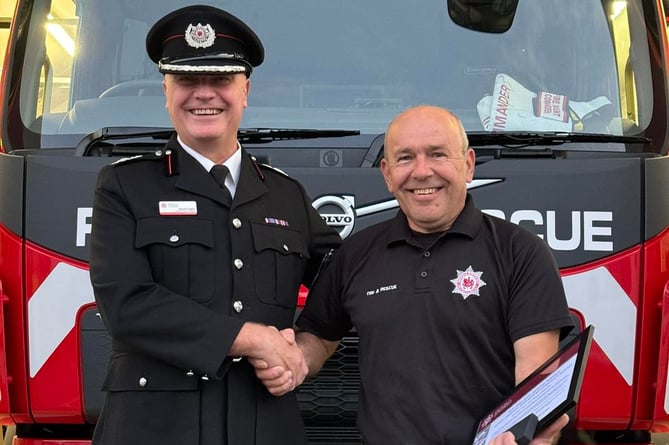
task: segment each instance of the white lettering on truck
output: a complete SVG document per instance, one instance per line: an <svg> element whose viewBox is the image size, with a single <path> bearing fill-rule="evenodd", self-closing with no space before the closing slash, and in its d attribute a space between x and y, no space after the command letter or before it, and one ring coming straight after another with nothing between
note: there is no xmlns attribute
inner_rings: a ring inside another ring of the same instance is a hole
<svg viewBox="0 0 669 445"><path fill-rule="evenodd" d="M535 225L535 232L540 238L545 239L550 248L557 251L573 251L581 247L586 251L600 251L613 252L612 229L613 212L609 211L571 211L571 234L565 238L559 238L556 217L557 212L553 210L546 211L545 215L536 210L515 210L507 220L516 224L530 223ZM494 209L486 209L482 211L502 219L507 219L505 214L502 210Z"/></svg>
<svg viewBox="0 0 669 445"><path fill-rule="evenodd" d="M76 240L76 247L82 247L86 246L86 241L87 235L91 234L91 227L92 207L77 207Z"/></svg>
<svg viewBox="0 0 669 445"><path fill-rule="evenodd" d="M482 211L502 219L507 219L514 224L525 224L529 223L535 226L534 231L540 238L545 239L550 248L557 251L573 251L581 248L585 251L613 252L612 230L613 212L609 211L571 211L571 233L565 237L560 238L557 233L564 233L558 230L557 221L555 210L549 210L544 213L536 210L516 210L507 218L504 211L497 209L486 209ZM77 213L76 247L82 247L86 245L87 235L91 234L91 227L92 207L79 207ZM352 226L354 217L350 215L324 215L324 220L330 225L335 226L345 224Z"/></svg>

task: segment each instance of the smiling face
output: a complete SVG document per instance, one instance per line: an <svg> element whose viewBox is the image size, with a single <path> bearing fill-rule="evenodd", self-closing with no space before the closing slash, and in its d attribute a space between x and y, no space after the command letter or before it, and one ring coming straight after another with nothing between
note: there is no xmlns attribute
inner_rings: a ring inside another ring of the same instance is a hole
<svg viewBox="0 0 669 445"><path fill-rule="evenodd" d="M388 129L385 139L385 156L381 163L381 168L388 190L395 195L401 208L407 217L410 228L416 232L429 233L444 231L450 228L457 217L464 207L467 191L467 183L473 179L475 160L474 150L467 147L462 128L457 119L449 112L441 108L429 106L420 106L405 111L392 121Z"/></svg>
<svg viewBox="0 0 669 445"><path fill-rule="evenodd" d="M177 132L184 143L216 162L224 160L237 149L237 134L244 110L247 106L247 99L251 84L245 74L218 74L214 75L166 74L163 84L166 97L166 109Z"/></svg>

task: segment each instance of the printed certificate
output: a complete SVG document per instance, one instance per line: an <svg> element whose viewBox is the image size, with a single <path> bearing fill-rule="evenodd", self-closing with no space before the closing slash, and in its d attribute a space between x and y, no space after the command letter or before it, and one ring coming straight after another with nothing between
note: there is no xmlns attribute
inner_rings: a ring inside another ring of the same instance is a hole
<svg viewBox="0 0 669 445"><path fill-rule="evenodd" d="M594 330L594 326L588 326L584 331L560 348L558 352L524 380L516 386L511 394L486 415L479 423L474 436L473 445L486 445L496 436L511 429L515 426L533 419L532 415L536 416L536 431L540 431L576 405L580 393L580 389ZM530 437L517 442L529 441Z"/></svg>

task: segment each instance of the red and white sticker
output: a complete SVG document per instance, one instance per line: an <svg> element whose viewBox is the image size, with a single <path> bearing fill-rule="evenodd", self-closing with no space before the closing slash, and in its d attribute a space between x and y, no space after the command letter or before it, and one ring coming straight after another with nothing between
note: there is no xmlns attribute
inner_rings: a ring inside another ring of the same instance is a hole
<svg viewBox="0 0 669 445"><path fill-rule="evenodd" d="M569 119L568 110L568 100L567 96L546 92L541 92L537 94L536 102L535 115L541 118L545 118L554 120L567 123Z"/></svg>

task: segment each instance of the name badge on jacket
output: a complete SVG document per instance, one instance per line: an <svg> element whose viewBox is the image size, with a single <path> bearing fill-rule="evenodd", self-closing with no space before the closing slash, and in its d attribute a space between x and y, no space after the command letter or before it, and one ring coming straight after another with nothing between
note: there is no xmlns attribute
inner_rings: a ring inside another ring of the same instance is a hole
<svg viewBox="0 0 669 445"><path fill-rule="evenodd" d="M196 201L159 201L159 211L160 215L169 216L178 216L197 215L197 206Z"/></svg>

